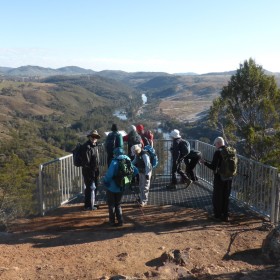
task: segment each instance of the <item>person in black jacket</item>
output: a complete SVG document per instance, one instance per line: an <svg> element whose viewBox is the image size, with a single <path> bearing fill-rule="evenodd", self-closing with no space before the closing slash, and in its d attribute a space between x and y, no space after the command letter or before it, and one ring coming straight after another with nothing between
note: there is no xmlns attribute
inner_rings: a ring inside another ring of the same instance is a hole
<svg viewBox="0 0 280 280"><path fill-rule="evenodd" d="M183 182L185 183L186 187L189 187L192 182L192 181L182 169L181 164L184 159L185 155L181 153L183 152L182 151L180 147L181 143L183 140L180 134L179 130L175 129L170 133L170 136L173 140L171 149L172 155L172 179L171 184L166 187L169 189L176 189L177 181L177 172L181 177Z"/></svg>
<svg viewBox="0 0 280 280"><path fill-rule="evenodd" d="M87 135L88 141L84 143L82 148L83 158L82 174L84 179L85 191L84 210L95 210L97 209L94 205L96 193L98 185L99 175L99 155L97 147L97 140L101 137L95 129Z"/></svg>
<svg viewBox="0 0 280 280"><path fill-rule="evenodd" d="M199 161L209 168L214 171L213 192L212 196L212 200L214 216L211 218L217 221L222 221L229 222L229 199L231 191L232 179L229 179L225 181L222 180L218 170L222 163L222 159L221 150L225 145L225 140L221 137L217 137L214 142L216 150L213 156L212 162L210 163L202 159Z"/></svg>
<svg viewBox="0 0 280 280"><path fill-rule="evenodd" d="M189 178L193 181L198 181L198 179L194 171L194 170L196 166L199 162L202 157L202 153L201 152L197 150L191 149L188 155L184 158L184 162L186 167L186 173Z"/></svg>
<svg viewBox="0 0 280 280"><path fill-rule="evenodd" d="M118 131L117 125L116 124L112 124L111 132L107 135L105 142L105 147L107 154L107 164L109 168L111 161L113 158L113 153L114 149L119 147L122 148L123 148L123 136Z"/></svg>
<svg viewBox="0 0 280 280"><path fill-rule="evenodd" d="M127 154L131 159L132 160L133 160L135 155L132 153L131 148L134 145L141 144L143 148L144 146L144 144L142 140L140 135L138 133L135 126L133 125L132 125L128 128L129 132L127 135L123 136L123 141L126 142L127 142L128 150Z"/></svg>

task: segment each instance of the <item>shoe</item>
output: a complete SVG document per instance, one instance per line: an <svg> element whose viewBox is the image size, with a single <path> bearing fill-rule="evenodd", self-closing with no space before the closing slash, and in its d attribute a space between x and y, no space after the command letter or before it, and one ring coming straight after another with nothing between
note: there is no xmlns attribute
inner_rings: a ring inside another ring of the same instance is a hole
<svg viewBox="0 0 280 280"><path fill-rule="evenodd" d="M141 207L145 207L147 204L147 202L141 202L140 205Z"/></svg>
<svg viewBox="0 0 280 280"><path fill-rule="evenodd" d="M189 186L190 186L193 181L191 179L187 178L186 180L185 178L185 184L187 189Z"/></svg>
<svg viewBox="0 0 280 280"><path fill-rule="evenodd" d="M86 211L90 211L99 209L96 207L86 207L82 210Z"/></svg>
<svg viewBox="0 0 280 280"><path fill-rule="evenodd" d="M223 216L221 220L224 222L230 222L230 220L228 216L224 217Z"/></svg>
<svg viewBox="0 0 280 280"><path fill-rule="evenodd" d="M168 190L176 190L177 186L174 184L169 184L171 185L167 185L166 188Z"/></svg>
<svg viewBox="0 0 280 280"><path fill-rule="evenodd" d="M122 227L123 226L123 222L118 222L117 224L116 222L114 226L117 227Z"/></svg>
<svg viewBox="0 0 280 280"><path fill-rule="evenodd" d="M210 215L210 216L207 217L212 220L217 222L221 222L222 220L220 219L222 218L214 215Z"/></svg>
<svg viewBox="0 0 280 280"><path fill-rule="evenodd" d="M117 224L114 222L109 222L110 227L111 226L115 226Z"/></svg>

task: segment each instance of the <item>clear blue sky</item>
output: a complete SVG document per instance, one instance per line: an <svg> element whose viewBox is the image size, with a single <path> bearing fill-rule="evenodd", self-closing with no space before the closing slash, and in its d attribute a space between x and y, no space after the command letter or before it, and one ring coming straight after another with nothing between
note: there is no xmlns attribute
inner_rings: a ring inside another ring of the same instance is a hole
<svg viewBox="0 0 280 280"><path fill-rule="evenodd" d="M15 67L26 65L36 65L44 67L57 68L65 66L77 66L97 71L106 70L121 70L129 72L144 71L161 71L170 73L189 72L203 73L234 70L238 68L240 64L251 57L265 69L275 72L280 72L280 0L274 0L137 0L0 0L1 13L0 20L0 66Z"/></svg>

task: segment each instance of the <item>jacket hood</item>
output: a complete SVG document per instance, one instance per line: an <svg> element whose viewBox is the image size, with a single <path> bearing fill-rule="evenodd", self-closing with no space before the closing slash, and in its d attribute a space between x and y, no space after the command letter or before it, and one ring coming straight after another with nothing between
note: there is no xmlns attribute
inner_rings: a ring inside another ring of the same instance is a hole
<svg viewBox="0 0 280 280"><path fill-rule="evenodd" d="M123 159L129 159L130 161L130 158L126 155L120 155L114 158L119 160Z"/></svg>

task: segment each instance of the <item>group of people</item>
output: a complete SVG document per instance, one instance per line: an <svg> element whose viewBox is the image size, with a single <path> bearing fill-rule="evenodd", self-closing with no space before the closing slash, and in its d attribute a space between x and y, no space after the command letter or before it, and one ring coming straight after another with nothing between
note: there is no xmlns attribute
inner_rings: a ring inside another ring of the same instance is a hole
<svg viewBox="0 0 280 280"><path fill-rule="evenodd" d="M139 195L139 203L142 207L147 205L152 173L152 167L148 153L144 148L147 145L153 146L153 134L144 130L144 126L140 124L136 126L130 125L128 134L123 137L119 131L116 124L112 124L111 132L106 136L105 146L107 153L107 157L108 169L103 179L103 182L107 190L107 201L109 212L109 223L113 226L123 226L123 220L121 203L123 192L114 179L120 160L125 159L130 160L133 168L134 177L138 178L140 194ZM187 187L194 181L198 180L193 170L198 163L203 164L214 171L214 177L212 201L214 214L213 218L217 220L228 221L229 217L228 213L230 190L231 192L231 180L224 182L220 177L217 171L221 162L221 156L220 149L226 145L222 136L215 139L214 144L217 149L213 156L212 162L208 162L203 159L200 151L190 149L189 143L181 137L180 133L176 128L169 134L173 141L170 150L172 154L172 169L171 184L166 187L169 189L176 189L177 181L177 174L181 175L181 181ZM84 210L96 210L95 200L96 192L99 182L99 156L97 146L97 142L101 137L95 129L87 135L88 141L83 145L85 154L86 162L82 168L85 190ZM126 154L123 146L126 141L128 149ZM185 164L186 170L181 168L183 161Z"/></svg>
<svg viewBox="0 0 280 280"><path fill-rule="evenodd" d="M134 170L134 178L136 178L139 185L140 194L139 195L139 203L142 207L147 205L151 178L152 174L152 167L148 153L144 148L147 145L153 146L153 134L149 131L145 132L144 127L142 124L136 126L132 125L129 128L129 133L123 137L119 131L116 124L112 124L111 131L107 136L105 142L105 147L107 154L107 159L108 169L103 179L103 182L107 190L106 194L109 213L109 221L111 226L123 226L123 221L121 205L122 192L114 177L119 167L120 160L125 159L131 161L131 164ZM85 195L84 210L96 210L95 200L96 192L99 182L99 156L97 146L97 142L101 137L95 129L87 135L88 141L82 145L85 157L85 163L82 167L82 172L84 180L85 190ZM128 150L126 154L124 150L124 142L127 142Z"/></svg>

